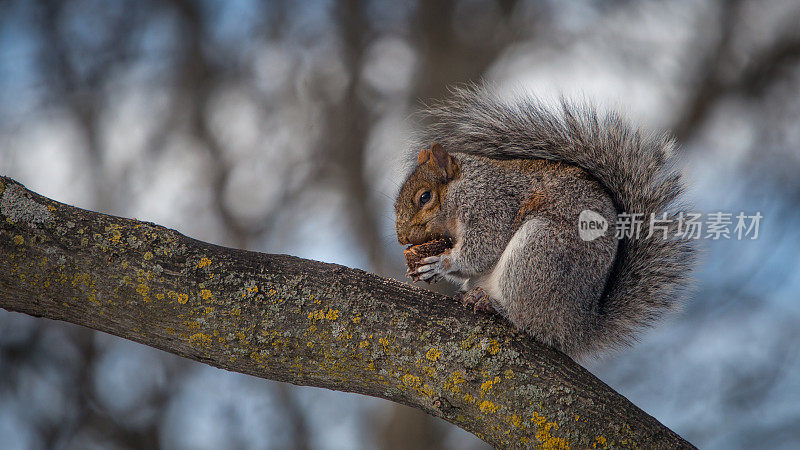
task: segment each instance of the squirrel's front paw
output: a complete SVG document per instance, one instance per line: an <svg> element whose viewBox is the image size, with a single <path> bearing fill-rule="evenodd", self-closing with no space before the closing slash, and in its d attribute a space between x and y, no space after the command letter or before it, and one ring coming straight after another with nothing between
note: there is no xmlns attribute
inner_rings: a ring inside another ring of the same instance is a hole
<svg viewBox="0 0 800 450"><path fill-rule="evenodd" d="M416 281L422 280L428 283L439 281L445 273L449 272L452 265L452 260L448 252L447 252L440 255L427 257L420 261L421 265L415 270L409 271L408 275Z"/></svg>

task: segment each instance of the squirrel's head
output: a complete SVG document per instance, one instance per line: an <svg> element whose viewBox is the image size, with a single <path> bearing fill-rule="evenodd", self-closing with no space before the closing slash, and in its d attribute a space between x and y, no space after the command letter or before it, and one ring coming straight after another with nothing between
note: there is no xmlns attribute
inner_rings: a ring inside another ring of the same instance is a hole
<svg viewBox="0 0 800 450"><path fill-rule="evenodd" d="M430 149L424 149L418 154L417 165L401 188L395 203L396 221L396 229L398 241L401 245L416 245L445 236L447 228L445 215L442 210L442 205L445 198L449 183L459 176L459 165L456 159L446 151L441 145L434 143Z"/></svg>

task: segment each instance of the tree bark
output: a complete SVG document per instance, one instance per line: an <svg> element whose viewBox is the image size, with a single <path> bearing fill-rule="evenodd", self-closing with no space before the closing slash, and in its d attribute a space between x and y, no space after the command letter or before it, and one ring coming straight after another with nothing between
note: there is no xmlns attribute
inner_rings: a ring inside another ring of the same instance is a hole
<svg viewBox="0 0 800 450"><path fill-rule="evenodd" d="M562 353L538 344L497 317L472 313L446 297L405 284L339 265L231 249L198 241L157 225L74 208L35 194L9 178L0 177L0 308L86 326L217 367L264 378L370 395L416 407L464 428L497 447L589 448L593 447L694 448Z"/></svg>

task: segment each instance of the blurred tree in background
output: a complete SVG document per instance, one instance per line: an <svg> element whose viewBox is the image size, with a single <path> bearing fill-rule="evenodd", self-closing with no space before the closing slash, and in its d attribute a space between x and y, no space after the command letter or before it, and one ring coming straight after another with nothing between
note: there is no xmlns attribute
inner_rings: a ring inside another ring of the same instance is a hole
<svg viewBox="0 0 800 450"><path fill-rule="evenodd" d="M708 241L695 292L680 317L650 333L637 348L590 364L589 368L625 396L695 444L707 448L792 447L800 443L800 333L798 207L800 200L800 7L799 1L653 1L560 2L541 0L366 1L0 0L0 172L49 197L90 209L157 222L203 240L236 247L336 262L399 278L405 271L393 231L392 195L402 179L406 141L421 124L413 113L423 105L446 97L448 86L487 79L511 90L529 91L548 99L562 92L620 108L648 127L672 130L680 142L698 211L761 212L765 218L757 241ZM72 326L4 312L0 313L0 442L7 448L481 448L485 445L465 432L415 410L371 398L259 380L206 367L143 346Z"/></svg>

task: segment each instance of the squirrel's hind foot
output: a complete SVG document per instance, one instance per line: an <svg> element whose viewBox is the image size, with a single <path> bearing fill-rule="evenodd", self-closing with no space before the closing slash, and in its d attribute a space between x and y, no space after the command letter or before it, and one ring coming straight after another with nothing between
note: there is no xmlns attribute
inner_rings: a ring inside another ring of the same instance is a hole
<svg viewBox="0 0 800 450"><path fill-rule="evenodd" d="M456 295L456 299L464 306L469 307L471 306L474 312L495 313L496 311L492 303L490 296L480 287L476 287L464 292L458 292Z"/></svg>

